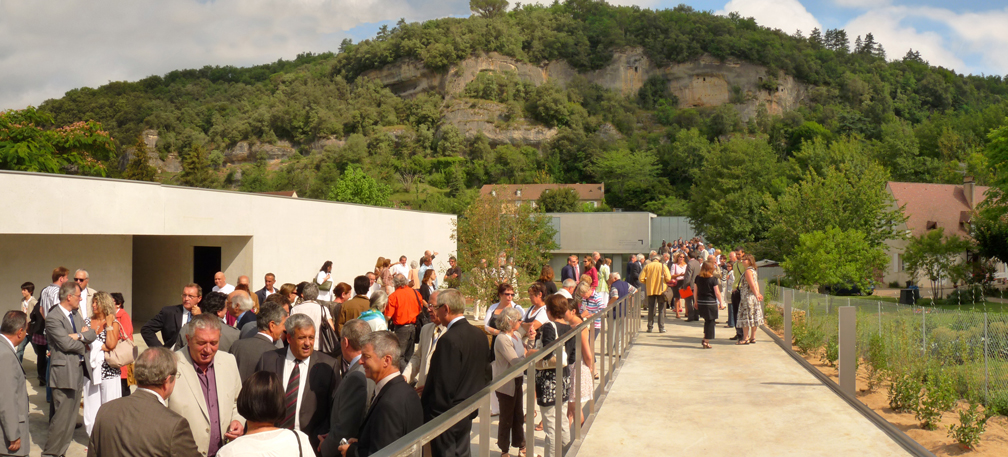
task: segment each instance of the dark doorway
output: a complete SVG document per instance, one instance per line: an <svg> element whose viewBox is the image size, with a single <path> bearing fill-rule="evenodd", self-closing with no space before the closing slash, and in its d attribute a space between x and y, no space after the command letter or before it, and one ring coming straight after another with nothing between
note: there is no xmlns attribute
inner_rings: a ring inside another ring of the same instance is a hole
<svg viewBox="0 0 1008 457"><path fill-rule="evenodd" d="M204 296L211 291L214 285L214 276L216 272L221 271L221 247L203 246L194 246L193 259L193 282L200 285Z"/></svg>

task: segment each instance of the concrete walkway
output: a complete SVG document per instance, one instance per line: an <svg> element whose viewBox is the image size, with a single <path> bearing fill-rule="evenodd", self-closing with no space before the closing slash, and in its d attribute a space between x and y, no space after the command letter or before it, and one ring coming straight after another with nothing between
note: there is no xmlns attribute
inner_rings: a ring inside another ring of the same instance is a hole
<svg viewBox="0 0 1008 457"><path fill-rule="evenodd" d="M687 323L672 317L665 334L642 332L618 375L608 396L578 453L579 457L626 455L631 456L775 456L849 455L872 456L908 455L901 447L793 360L763 332L758 332L756 345L735 346L728 338L735 332L719 324L710 350L701 349L702 322Z"/></svg>

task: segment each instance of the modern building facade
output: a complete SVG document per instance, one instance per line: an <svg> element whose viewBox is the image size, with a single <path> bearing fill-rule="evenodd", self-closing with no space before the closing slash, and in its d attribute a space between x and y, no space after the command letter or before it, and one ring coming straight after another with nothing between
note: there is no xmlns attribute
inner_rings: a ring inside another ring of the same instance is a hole
<svg viewBox="0 0 1008 457"><path fill-rule="evenodd" d="M139 325L154 315L161 307L180 303L181 288L192 281L201 284L208 293L215 271L223 271L232 285L240 275L249 275L254 290L262 287L265 273L275 273L277 285L311 280L325 261L333 261L332 278L351 283L355 276L373 270L377 257L418 259L427 249L441 253L434 262L439 271L446 269L448 256L457 250L451 238L455 216L451 215L250 193L198 189L132 181L34 173L0 172L0 212L0 289L12 298L0 310L18 307L15 297L22 282L33 281L37 291L49 284L53 268L87 269L93 289L124 294L127 309Z"/></svg>

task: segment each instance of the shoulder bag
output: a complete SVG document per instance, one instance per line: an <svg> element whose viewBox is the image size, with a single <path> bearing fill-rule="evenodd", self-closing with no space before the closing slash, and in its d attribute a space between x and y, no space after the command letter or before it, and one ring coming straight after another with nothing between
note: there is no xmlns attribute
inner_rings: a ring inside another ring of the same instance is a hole
<svg viewBox="0 0 1008 457"><path fill-rule="evenodd" d="M535 366L536 370L544 371L547 370L552 370L556 369L557 363L555 353L549 357L543 358L536 362ZM552 327L558 340L560 337L556 324L551 321L544 325L544 327L548 325ZM562 366L567 366L568 364L566 349L562 351L562 359L560 362ZM543 348L542 338L538 338L536 344L535 349L538 351Z"/></svg>
<svg viewBox="0 0 1008 457"><path fill-rule="evenodd" d="M116 346L113 350L104 352L105 361L111 368L121 368L134 362L138 354L137 348L133 342L125 337L120 324L120 337ZM119 324L116 320L114 324Z"/></svg>
<svg viewBox="0 0 1008 457"><path fill-rule="evenodd" d="M334 330L325 317L325 309L320 303L320 320L318 333L319 345L319 351L328 355L338 354L340 350L340 346L339 339Z"/></svg>

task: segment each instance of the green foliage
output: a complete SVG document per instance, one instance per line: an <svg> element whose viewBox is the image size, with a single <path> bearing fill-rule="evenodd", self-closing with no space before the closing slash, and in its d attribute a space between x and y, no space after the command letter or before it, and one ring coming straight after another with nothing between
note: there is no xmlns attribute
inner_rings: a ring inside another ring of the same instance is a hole
<svg viewBox="0 0 1008 457"><path fill-rule="evenodd" d="M154 182L157 172L156 168L150 165L147 153L147 146L142 137L138 137L138 139L134 146L134 152L128 163L122 178L133 180Z"/></svg>
<svg viewBox="0 0 1008 457"><path fill-rule="evenodd" d="M941 291L940 284L941 278L956 274L961 267L961 261L960 257L970 246L969 242L960 238L956 235L944 236L944 229L939 227L919 236L911 238L904 254L905 267L916 277L926 278L931 281L932 297L941 297Z"/></svg>
<svg viewBox="0 0 1008 457"><path fill-rule="evenodd" d="M595 161L590 168L591 174L606 185L606 199L609 205L634 210L640 210L646 202L662 194L667 186L667 180L658 176L658 163L654 153L650 151L641 151L612 150L603 152Z"/></svg>
<svg viewBox="0 0 1008 457"><path fill-rule="evenodd" d="M577 191L572 188L565 187L554 189L547 189L542 192L537 202L538 208L545 212L575 212L578 208L579 199L580 197Z"/></svg>
<svg viewBox="0 0 1008 457"><path fill-rule="evenodd" d="M821 356L821 360L827 363L832 367L836 367L836 364L839 357L839 348L837 338L827 338L825 350Z"/></svg>
<svg viewBox="0 0 1008 457"><path fill-rule="evenodd" d="M915 416L917 420L921 421L921 426L928 430L935 430L939 424L942 413L951 410L955 405L958 395L953 377L947 370L936 367L928 370L924 382L923 391Z"/></svg>
<svg viewBox="0 0 1008 457"><path fill-rule="evenodd" d="M535 93L536 89L534 85L519 78L515 72L480 71L473 80L466 84L463 94L468 97L481 99L504 103L513 101L522 102L528 99Z"/></svg>
<svg viewBox="0 0 1008 457"><path fill-rule="evenodd" d="M182 161L182 172L179 176L180 183L185 186L203 188L217 188L219 185L219 178L210 168L208 153L204 147L197 145L192 148L185 156Z"/></svg>
<svg viewBox="0 0 1008 457"><path fill-rule="evenodd" d="M655 214L659 216L688 216L688 202L674 195L664 195L655 200L650 201L644 204L644 210Z"/></svg>
<svg viewBox="0 0 1008 457"><path fill-rule="evenodd" d="M570 112L568 105L567 93L559 86L551 82L548 82L534 89L533 95L528 103L527 110L532 116L536 120L550 127L564 126L568 124L569 120Z"/></svg>
<svg viewBox="0 0 1008 457"><path fill-rule="evenodd" d="M911 371L900 374L894 374L888 394L888 399L890 407L895 411L900 412L905 412L916 411L921 399L922 393L922 376L915 372Z"/></svg>
<svg viewBox="0 0 1008 457"><path fill-rule="evenodd" d="M392 206L389 198L392 192L390 187L377 181L358 167L350 165L333 185L329 191L327 199L337 201L375 206Z"/></svg>
<svg viewBox="0 0 1008 457"><path fill-rule="evenodd" d="M104 176L106 171L105 163L115 156L115 147L111 136L103 130L100 123L93 121L78 121L66 126L55 128L52 114L29 107L23 110L11 110L0 112L0 169L37 172L82 174Z"/></svg>
<svg viewBox="0 0 1008 457"><path fill-rule="evenodd" d="M792 332L794 343L799 353L806 355L814 355L823 347L826 338L826 334L822 323L815 323L810 321L807 317L793 319Z"/></svg>
<svg viewBox="0 0 1008 457"><path fill-rule="evenodd" d="M868 389L873 392L882 382L885 375L889 369L889 358L887 345L885 340L880 333L874 333L869 337L867 352L864 357L867 363L867 371Z"/></svg>
<svg viewBox="0 0 1008 457"><path fill-rule="evenodd" d="M948 436L967 449L971 450L975 449L980 440L980 436L985 431L986 423L991 416L989 411L979 412L977 403L971 402L969 408L958 412L960 424L950 424Z"/></svg>
<svg viewBox="0 0 1008 457"><path fill-rule="evenodd" d="M470 9L473 13L485 18L491 18L498 17L506 12L509 2L506 0L470 0Z"/></svg>
<svg viewBox="0 0 1008 457"><path fill-rule="evenodd" d="M669 91L669 81L665 78L661 76L652 76L647 79L637 93L637 102L642 108L650 110L655 108L662 104L665 106L675 107L678 103L678 98Z"/></svg>
<svg viewBox="0 0 1008 457"><path fill-rule="evenodd" d="M765 320L767 326L775 331L783 331L783 324L784 322L782 309L777 306L768 304L765 308Z"/></svg>
<svg viewBox="0 0 1008 457"><path fill-rule="evenodd" d="M798 284L827 286L844 285L855 285L862 290L869 290L873 278L872 272L881 271L885 266L888 259L882 246L873 246L867 242L863 233L856 229L844 230L834 227L830 227L823 231L815 231L800 235L798 245L782 264L789 277L795 279Z"/></svg>

